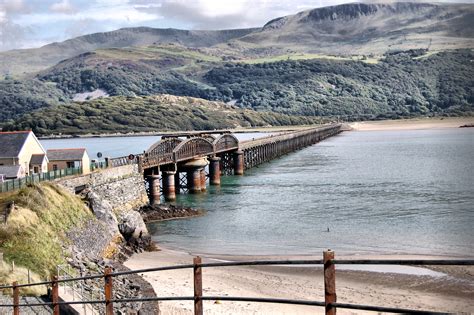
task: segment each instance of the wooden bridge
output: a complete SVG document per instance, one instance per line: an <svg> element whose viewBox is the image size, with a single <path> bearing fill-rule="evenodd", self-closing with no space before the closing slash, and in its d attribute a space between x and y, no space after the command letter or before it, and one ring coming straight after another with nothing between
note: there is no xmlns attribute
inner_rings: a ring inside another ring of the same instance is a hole
<svg viewBox="0 0 474 315"><path fill-rule="evenodd" d="M137 157L138 165L148 182L149 193L152 203L158 203L162 192L167 201L175 200L177 192L186 191L192 193L198 193L206 190L207 179L211 185L220 185L220 175L243 175L245 170L283 155L316 143L324 139L337 134L341 131L341 124L333 124L319 127L307 128L296 131L286 132L257 139L240 142L232 133L224 131L220 134L202 133L182 133L174 135L168 135L153 145L143 154Z"/></svg>

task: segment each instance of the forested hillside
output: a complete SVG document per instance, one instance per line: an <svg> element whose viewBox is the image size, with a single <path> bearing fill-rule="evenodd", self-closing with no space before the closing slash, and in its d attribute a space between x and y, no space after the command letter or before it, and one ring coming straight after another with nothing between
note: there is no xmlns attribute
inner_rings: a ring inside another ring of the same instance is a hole
<svg viewBox="0 0 474 315"><path fill-rule="evenodd" d="M228 101L234 99L239 106L259 110L270 110L283 113L316 116L348 115L355 118L370 114L376 117L402 117L416 115L448 113L453 114L460 114L474 111L474 62L474 55L471 51L445 52L426 57L418 56L419 50L403 53L389 55L377 64L370 64L362 62L318 60L286 61L248 65L228 63L222 66L214 68L205 75L205 79L208 84L216 87L216 91L209 91L208 97Z"/></svg>
<svg viewBox="0 0 474 315"><path fill-rule="evenodd" d="M274 113L244 110L218 102L214 102L188 97L178 97L170 95L161 95L159 96L137 97L128 97L122 96L100 99L88 102L72 103L45 108L23 116L19 119L10 124L5 125L5 130L32 129L37 135L62 134L79 134L122 133L183 130L208 130L244 127L294 125L320 123L319 119L315 117L300 117Z"/></svg>
<svg viewBox="0 0 474 315"><path fill-rule="evenodd" d="M469 50L446 52L428 55L422 50L389 54L376 63L324 59L290 60L274 62L248 63L205 61L192 64L185 58L166 59L152 63L141 60L118 60L111 65L97 56L81 57L63 63L40 75L41 82L54 82L61 93L71 95L100 88L113 95L136 96L162 93L230 102L239 107L264 111L270 111L294 115L317 116L343 116L351 119L407 117L421 115L463 115L473 112L474 96L474 76L473 52ZM193 65L194 77L183 66Z"/></svg>

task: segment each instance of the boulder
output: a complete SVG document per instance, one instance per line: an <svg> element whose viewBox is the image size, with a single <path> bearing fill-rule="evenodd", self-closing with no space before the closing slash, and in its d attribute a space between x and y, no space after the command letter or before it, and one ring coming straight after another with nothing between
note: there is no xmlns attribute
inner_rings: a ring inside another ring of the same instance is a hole
<svg viewBox="0 0 474 315"><path fill-rule="evenodd" d="M120 217L121 224L120 225L120 231L127 240L131 236L135 238L139 238L143 237L148 236L148 231L144 221L140 213L136 211L130 211L123 213Z"/></svg>
<svg viewBox="0 0 474 315"><path fill-rule="evenodd" d="M112 207L108 201L101 198L94 192L91 191L87 193L87 200L89 201L89 205L98 220L102 221L113 235L119 233L118 224L117 218L113 212Z"/></svg>

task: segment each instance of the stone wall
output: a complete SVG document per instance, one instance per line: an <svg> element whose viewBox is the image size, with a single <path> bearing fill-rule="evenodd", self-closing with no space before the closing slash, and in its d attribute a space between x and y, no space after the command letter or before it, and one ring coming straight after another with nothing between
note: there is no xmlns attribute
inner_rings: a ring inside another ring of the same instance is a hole
<svg viewBox="0 0 474 315"><path fill-rule="evenodd" d="M88 187L101 198L108 201L112 206L114 212L119 213L138 208L148 203L148 199L142 174L138 170L138 165L127 165L123 166L99 170L90 174L73 177L58 179L56 183L75 193Z"/></svg>

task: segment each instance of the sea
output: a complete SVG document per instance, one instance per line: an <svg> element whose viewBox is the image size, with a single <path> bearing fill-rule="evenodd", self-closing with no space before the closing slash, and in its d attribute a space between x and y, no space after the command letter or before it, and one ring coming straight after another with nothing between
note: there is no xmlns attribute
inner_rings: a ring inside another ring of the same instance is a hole
<svg viewBox="0 0 474 315"><path fill-rule="evenodd" d="M388 131L352 131L343 133L245 172L245 176L223 176L221 186L208 188L207 192L199 195L179 194L176 203L205 210L207 214L198 217L152 223L148 227L154 239L163 246L194 253L232 255L320 255L321 251L328 248L343 253L407 254L446 255L463 257L474 256L474 128ZM70 146L76 141L93 152L100 151L110 156L141 152L158 138L150 137L128 137L124 138L106 138L51 140L41 141L46 148L52 148L64 141ZM259 137L265 134L247 134L245 139Z"/></svg>

